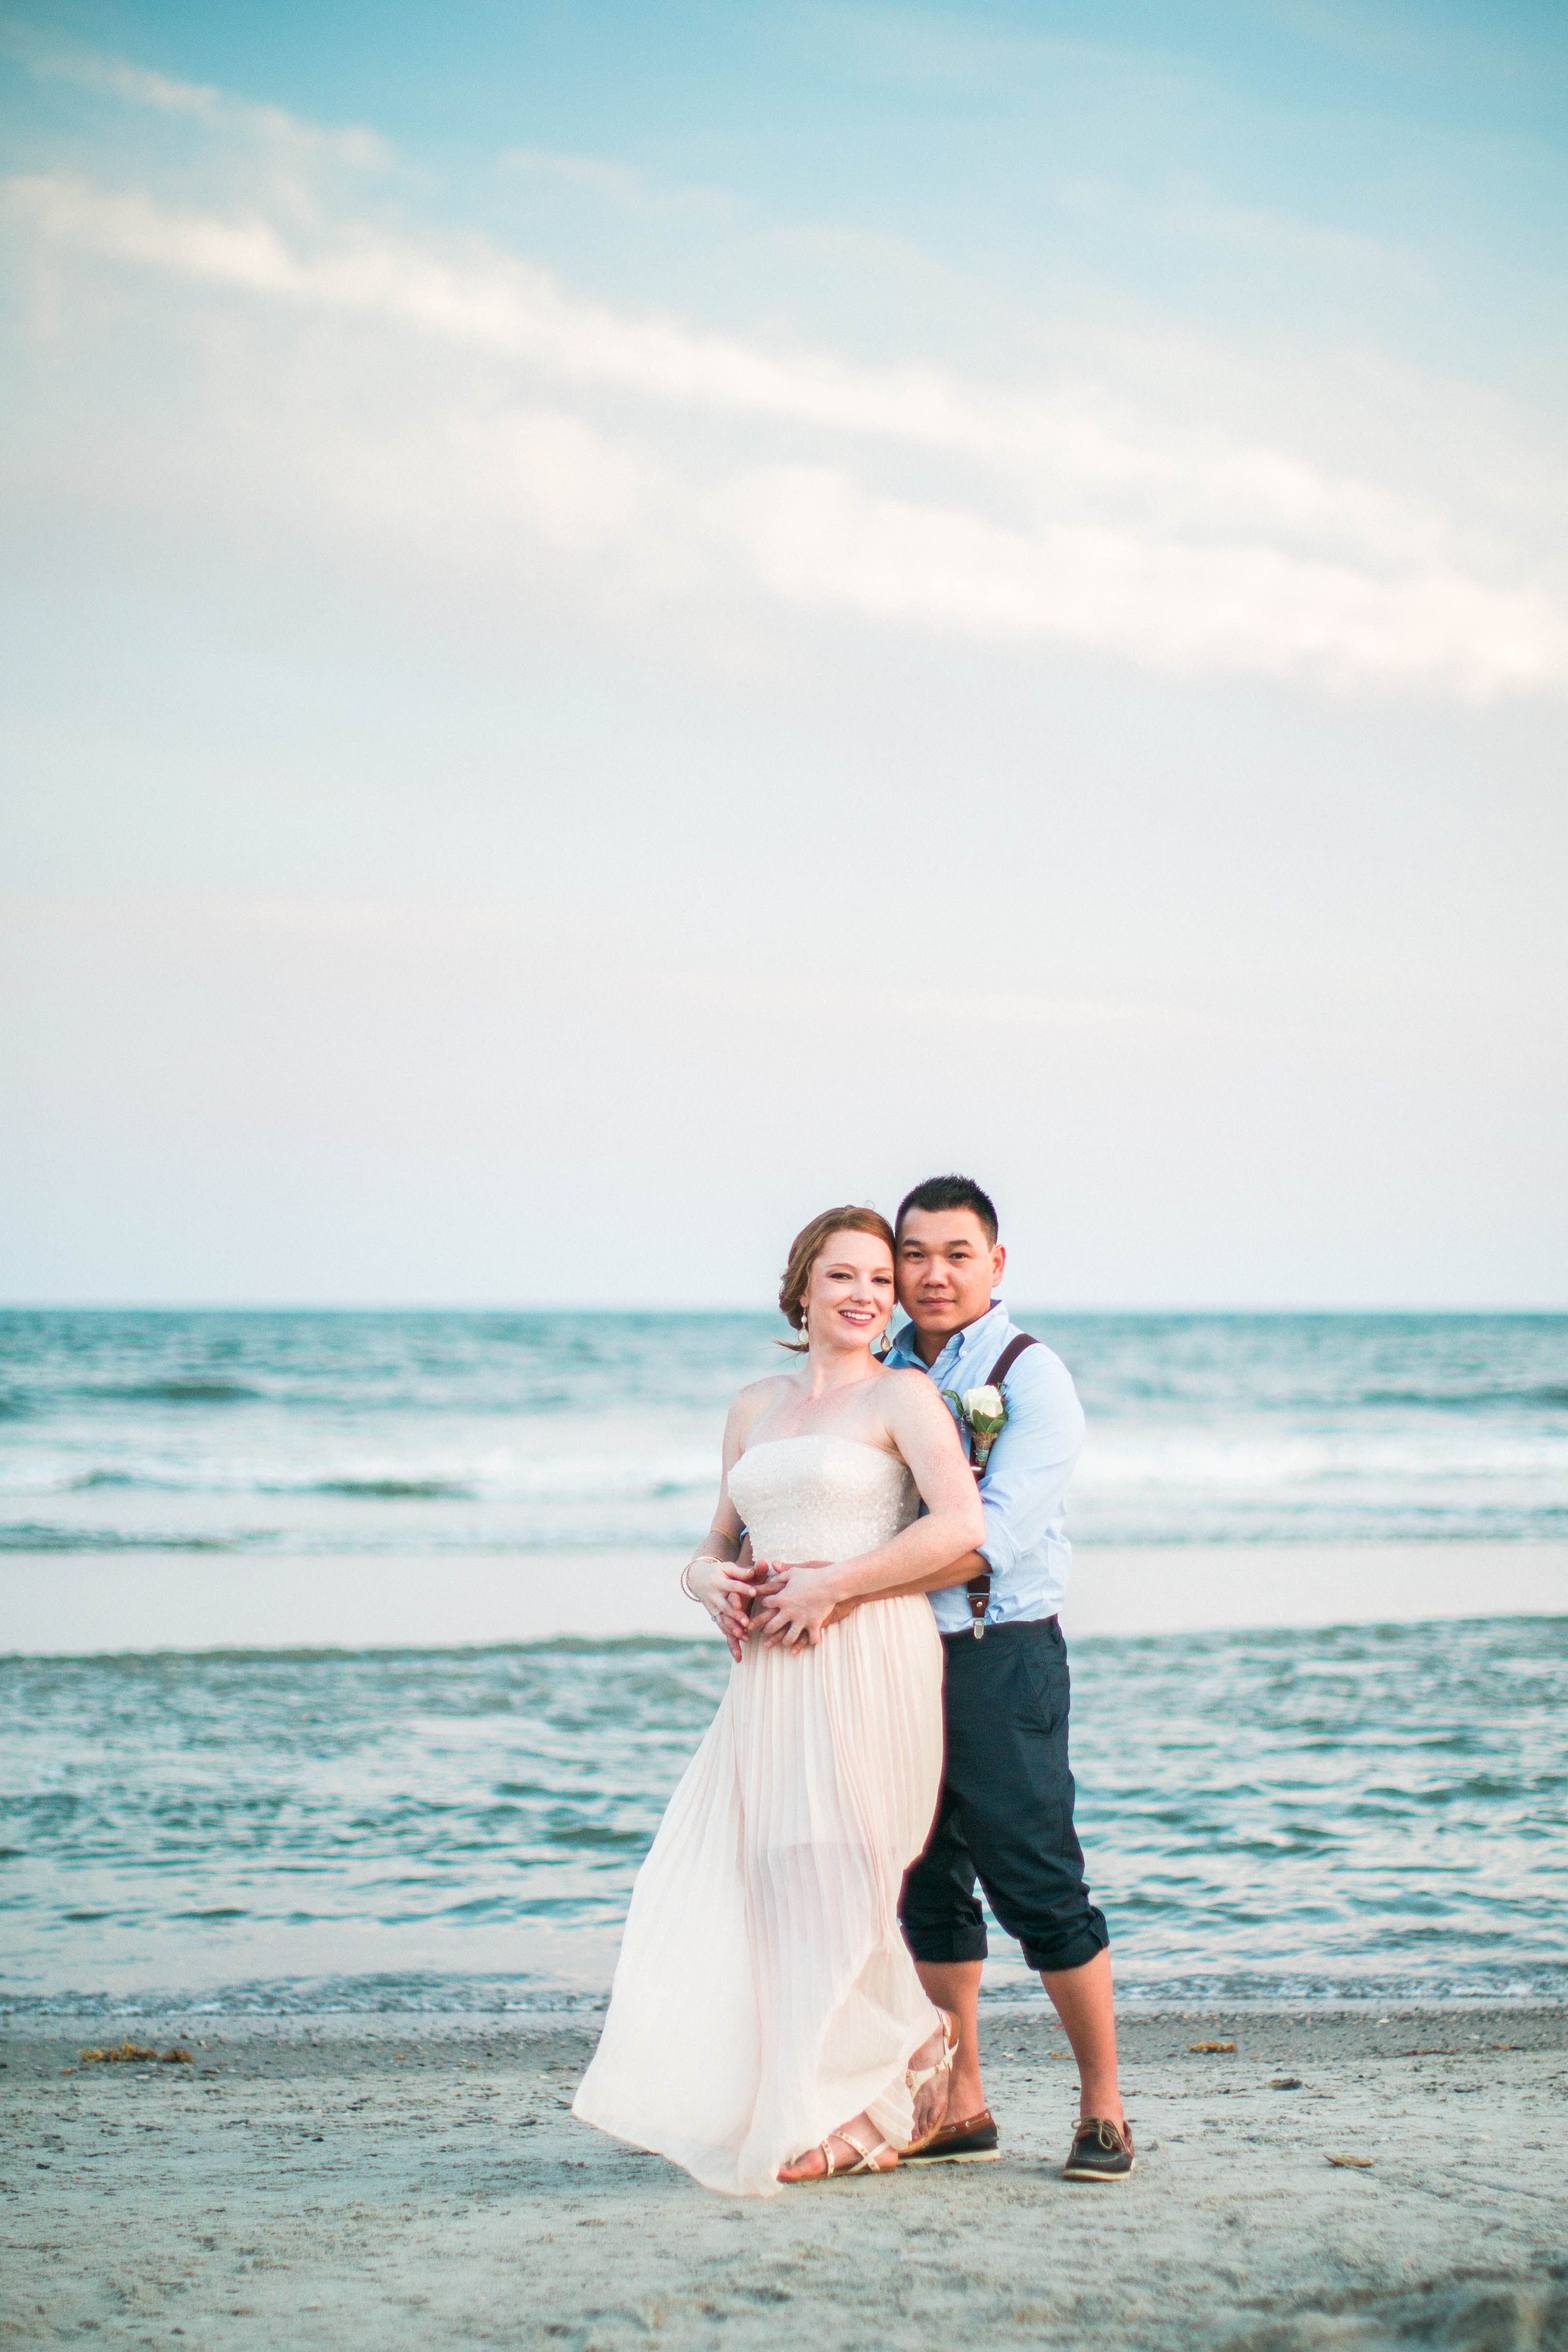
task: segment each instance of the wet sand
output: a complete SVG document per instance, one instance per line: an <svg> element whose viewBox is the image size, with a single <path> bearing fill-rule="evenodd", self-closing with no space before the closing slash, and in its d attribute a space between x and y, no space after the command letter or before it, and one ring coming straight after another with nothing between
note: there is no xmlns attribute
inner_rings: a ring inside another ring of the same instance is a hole
<svg viewBox="0 0 1568 2352"><path fill-rule="evenodd" d="M268 1551L224 1555L219 1572L210 1556L150 1551L103 1556L16 1551L0 1558L0 1627L9 1654L57 1655L220 1649L442 1647L636 1635L718 1639L679 1586L686 1551L619 1554L294 1556ZM1068 1637L1568 1613L1568 1543L1426 1542L1187 1544L1144 1547L1074 1543L1074 1574L1062 1614Z"/></svg>
<svg viewBox="0 0 1568 2352"><path fill-rule="evenodd" d="M314 2018L159 2023L157 2047L188 2047L194 2064L81 2065L81 2046L154 2034L123 2017L0 2036L0 2344L121 2343L240 2347L629 2347L1104 2346L1366 2352L1421 2343L1489 2352L1568 2348L1568 2011L1508 2009L1327 2016L1198 2012L1129 2019L1123 2052L1141 2169L1124 2187L1075 2188L1058 2177L1076 2096L1070 2061L1043 2004L987 2015L988 2090L1003 2127L1005 2160L731 2202L575 2124L565 2109L595 2035L594 2021Z"/></svg>

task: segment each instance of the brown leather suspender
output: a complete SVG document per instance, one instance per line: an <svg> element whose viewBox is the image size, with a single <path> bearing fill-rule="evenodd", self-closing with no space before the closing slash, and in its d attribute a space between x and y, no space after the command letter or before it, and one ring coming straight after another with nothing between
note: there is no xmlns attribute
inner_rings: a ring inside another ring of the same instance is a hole
<svg viewBox="0 0 1568 2352"><path fill-rule="evenodd" d="M966 1587L972 1619L972 1632L975 1639L983 1638L992 1583L991 1571L988 1568L968 1580ZM1032 1335L1019 1332L1008 1342L993 1368L986 1384L1001 1389L1007 1374L1020 1355L1029 1347L1037 1343ZM983 1469L972 1457L972 1466L978 1486L983 1479ZM966 1443L970 1433L965 1430Z"/></svg>

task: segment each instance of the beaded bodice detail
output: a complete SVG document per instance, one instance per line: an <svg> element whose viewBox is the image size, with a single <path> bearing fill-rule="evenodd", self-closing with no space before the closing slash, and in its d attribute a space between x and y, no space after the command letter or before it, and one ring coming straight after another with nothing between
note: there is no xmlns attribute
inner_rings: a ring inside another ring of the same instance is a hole
<svg viewBox="0 0 1568 2352"><path fill-rule="evenodd" d="M730 1472L729 1489L731 1501L750 1532L755 1559L774 1562L850 1559L889 1540L918 1516L921 1499L910 1472L900 1458L868 1444L826 1433L760 1441L746 1450Z"/></svg>

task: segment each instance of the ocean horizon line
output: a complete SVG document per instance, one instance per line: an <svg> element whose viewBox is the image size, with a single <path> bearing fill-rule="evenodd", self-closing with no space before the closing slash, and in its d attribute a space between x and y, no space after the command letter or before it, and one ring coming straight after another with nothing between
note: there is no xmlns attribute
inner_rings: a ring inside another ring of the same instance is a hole
<svg viewBox="0 0 1568 2352"><path fill-rule="evenodd" d="M126 1299L13 1298L0 1298L0 1317L42 1314L109 1315L532 1316L659 1317L673 1319L776 1316L773 1302L734 1303L412 1300ZM1153 1319L1449 1319L1489 1318L1568 1319L1568 1300L1559 1304L1465 1303L1293 1304L1110 1303L1030 1299L1021 1295L1015 1302L1020 1312L1068 1317Z"/></svg>

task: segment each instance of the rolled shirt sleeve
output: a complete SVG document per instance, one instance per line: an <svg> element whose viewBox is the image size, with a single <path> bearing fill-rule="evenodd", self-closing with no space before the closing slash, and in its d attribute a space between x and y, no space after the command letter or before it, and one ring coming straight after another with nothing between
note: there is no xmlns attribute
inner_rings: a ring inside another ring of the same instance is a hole
<svg viewBox="0 0 1568 2352"><path fill-rule="evenodd" d="M1026 1349L1006 1377L1007 1420L992 1449L981 1489L986 1530L980 1550L998 1580L1007 1576L1025 1559L1038 1552L1064 1519L1066 1490L1084 1440L1084 1417L1070 1374L1064 1364L1044 1345Z"/></svg>

